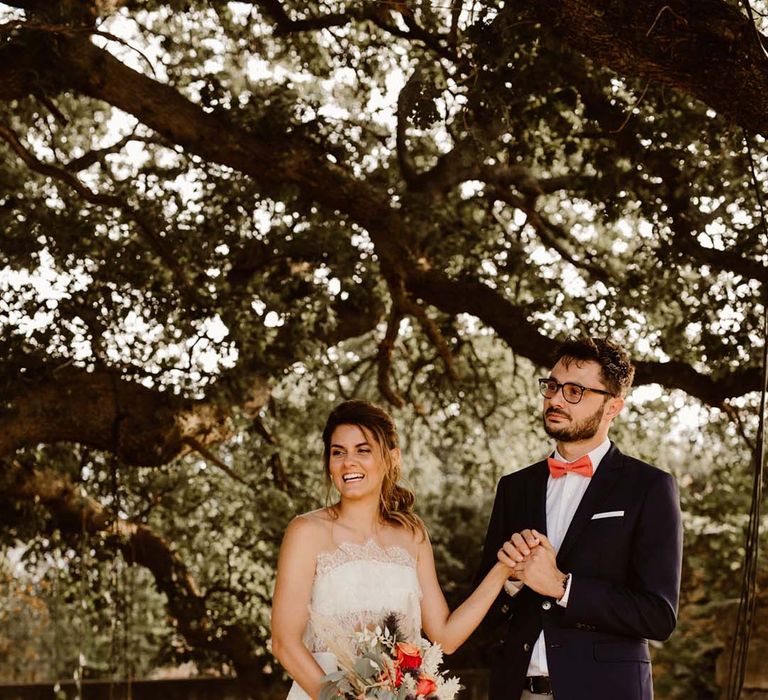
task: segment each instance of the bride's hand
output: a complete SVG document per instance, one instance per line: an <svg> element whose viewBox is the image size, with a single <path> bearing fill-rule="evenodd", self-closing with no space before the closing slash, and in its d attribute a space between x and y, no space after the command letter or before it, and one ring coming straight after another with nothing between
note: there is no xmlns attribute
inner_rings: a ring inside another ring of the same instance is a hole
<svg viewBox="0 0 768 700"><path fill-rule="evenodd" d="M519 564L526 560L534 549L541 544L540 539L529 528L519 533L514 533L508 541L498 550L497 557L500 562L512 570Z"/></svg>

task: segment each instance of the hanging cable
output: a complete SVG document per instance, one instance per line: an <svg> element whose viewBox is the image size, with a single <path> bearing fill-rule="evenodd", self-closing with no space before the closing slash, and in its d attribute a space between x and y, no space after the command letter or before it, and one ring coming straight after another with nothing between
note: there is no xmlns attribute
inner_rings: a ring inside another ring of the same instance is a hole
<svg viewBox="0 0 768 700"><path fill-rule="evenodd" d="M122 509L122 501L118 468L120 441L120 429L124 416L122 412L119 397L119 390L116 377L112 374L111 379L114 409L114 417L112 425L112 449L109 467L111 498L111 508L113 513L112 534L114 550L110 575L110 584L113 601L113 616L111 628L109 663L109 700L114 698L115 683L119 681L119 675L122 670L123 676L128 676L127 667L128 644L126 636L127 632L126 575L127 564L125 558L121 556L121 539L120 516ZM131 694L129 682L128 689L128 700Z"/></svg>
<svg viewBox="0 0 768 700"><path fill-rule="evenodd" d="M79 575L79 592L80 614L77 647L77 665L73 674L76 696L76 700L83 700L83 683L86 660L84 649L84 643L87 638L87 630L85 622L88 609L89 592L90 588L87 581L88 570L85 563L90 556L90 540L86 518L86 510L84 507L81 511L81 541L79 563L80 568Z"/></svg>
<svg viewBox="0 0 768 700"><path fill-rule="evenodd" d="M61 690L61 679L59 673L62 655L60 647L61 641L60 636L62 611L61 590L61 576L66 564L66 559L60 531L55 530L52 536L53 543L55 541L54 560L52 570L52 587L51 596L52 600L50 608L52 633L52 659L53 693L57 698Z"/></svg>
<svg viewBox="0 0 768 700"><path fill-rule="evenodd" d="M763 344L762 357L763 377L758 419L757 435L753 452L753 479L750 512L745 541L745 554L740 598L734 635L731 647L727 699L736 700L740 698L744 683L751 635L754 621L757 600L756 589L759 554L760 527L764 477L765 457L764 433L766 398L768 391L768 284L762 284L763 311ZM748 134L744 131L744 140L748 155L751 178L758 207L765 244L768 246L768 226L762 193L755 168L753 155Z"/></svg>
<svg viewBox="0 0 768 700"><path fill-rule="evenodd" d="M123 642L124 675L126 684L125 700L132 700L132 695L134 675L134 667L131 655L132 648L131 643L131 636L133 629L132 623L133 621L136 584L135 575L135 538L131 537L131 555L130 562L126 562L126 572L127 582L124 582L125 594L125 609Z"/></svg>
<svg viewBox="0 0 768 700"><path fill-rule="evenodd" d="M766 396L768 389L768 283L763 282L761 287L763 306L763 348L762 357L763 377L758 419L757 435L753 452L753 479L750 512L745 541L745 552L741 592L730 656L727 699L738 700L742 693L746 672L751 634L754 622L757 599L756 589L759 554L760 528L765 462L764 428L765 422ZM751 180L759 213L764 243L768 249L768 226L762 192L757 175L749 134L744 130L743 137L747 152ZM751 22L757 42L764 56L768 55L756 22L750 0L742 0L748 18Z"/></svg>
<svg viewBox="0 0 768 700"><path fill-rule="evenodd" d="M123 630L122 620L124 615L123 604L122 575L122 566L120 560L120 538L119 521L121 505L116 464L116 456L113 452L110 462L111 494L112 498L111 507L113 511L112 535L114 548L109 577L109 584L112 596L112 608L111 631L109 659L109 681L108 696L109 700L114 700L115 694L115 685L119 680L119 675L121 667L121 652L122 648L121 637Z"/></svg>

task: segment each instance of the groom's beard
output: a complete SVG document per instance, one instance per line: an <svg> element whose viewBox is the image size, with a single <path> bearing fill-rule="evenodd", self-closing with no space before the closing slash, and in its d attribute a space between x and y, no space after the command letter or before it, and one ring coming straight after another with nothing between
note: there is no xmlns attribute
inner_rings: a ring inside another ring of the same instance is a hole
<svg viewBox="0 0 768 700"><path fill-rule="evenodd" d="M550 409L545 413L544 422L544 428L546 433L551 437L562 442L573 442L591 439L598 432L605 408L604 402L593 414L575 422L572 422L568 425L555 426L551 427L547 424L546 419L547 413L552 414L556 414L570 418L566 413L557 409Z"/></svg>

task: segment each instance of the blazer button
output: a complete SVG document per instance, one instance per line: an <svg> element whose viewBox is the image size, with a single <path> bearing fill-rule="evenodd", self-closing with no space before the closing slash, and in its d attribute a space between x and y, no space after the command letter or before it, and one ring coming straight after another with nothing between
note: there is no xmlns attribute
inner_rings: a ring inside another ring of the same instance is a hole
<svg viewBox="0 0 768 700"><path fill-rule="evenodd" d="M506 614L509 610L509 606L508 604L504 604L501 608L501 612L504 614Z"/></svg>
<svg viewBox="0 0 768 700"><path fill-rule="evenodd" d="M541 607L545 610L549 610L552 606L552 605L551 601L547 600L546 600L542 603Z"/></svg>
<svg viewBox="0 0 768 700"><path fill-rule="evenodd" d="M524 643L523 648L524 651L526 652L530 651L530 647L531 648L529 643Z"/></svg>

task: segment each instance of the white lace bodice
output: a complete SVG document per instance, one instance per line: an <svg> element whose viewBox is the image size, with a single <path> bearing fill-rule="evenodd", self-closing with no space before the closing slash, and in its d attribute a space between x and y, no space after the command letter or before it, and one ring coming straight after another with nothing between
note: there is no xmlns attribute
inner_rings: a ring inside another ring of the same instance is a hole
<svg viewBox="0 0 768 700"><path fill-rule="evenodd" d="M381 547L372 538L362 544L341 543L335 550L318 554L310 606L310 615L305 636L307 647L314 652L329 650L328 639L343 634L351 638L359 630L379 624L389 612L398 613L403 634L410 640L419 640L421 630L420 602L421 592L414 558L403 548L398 546Z"/></svg>

